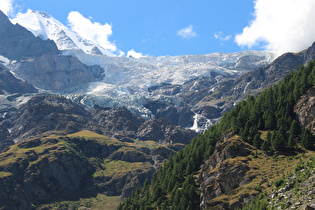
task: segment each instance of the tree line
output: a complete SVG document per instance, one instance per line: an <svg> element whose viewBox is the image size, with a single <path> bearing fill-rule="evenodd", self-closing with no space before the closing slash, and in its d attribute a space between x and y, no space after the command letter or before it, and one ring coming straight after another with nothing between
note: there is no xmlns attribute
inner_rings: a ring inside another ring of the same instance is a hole
<svg viewBox="0 0 315 210"><path fill-rule="evenodd" d="M220 122L211 127L203 133L194 138L190 144L175 155L170 155L169 159L152 178L150 185L148 181L146 181L143 188L135 190L130 197L126 199L119 205L118 209L173 209L171 210L182 209L192 210L199 209L200 204L199 197L199 187L195 181L194 176L197 176L201 165L214 152L215 146L221 135L228 130L232 130L234 134L239 135L241 139L269 153L280 153L286 151L293 151L300 145L307 149L313 146L314 138L310 131L301 127L297 121L293 110L296 103L307 90L315 85L315 61L311 61L305 68L302 64L296 72L292 71L277 85L266 89L257 96L249 96L243 101L238 104L230 111L224 114ZM265 141L260 138L260 131L267 131L267 136Z"/></svg>

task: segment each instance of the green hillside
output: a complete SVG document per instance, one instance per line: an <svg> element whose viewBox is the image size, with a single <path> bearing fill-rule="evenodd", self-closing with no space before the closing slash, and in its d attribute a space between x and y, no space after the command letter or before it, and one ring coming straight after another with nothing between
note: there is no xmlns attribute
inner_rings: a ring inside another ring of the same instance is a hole
<svg viewBox="0 0 315 210"><path fill-rule="evenodd" d="M75 133L66 135L57 132L50 136L28 140L8 147L0 154L0 209L77 209L80 207L98 209L115 209L121 201L121 189L127 181L130 188L140 185L145 181L145 177L150 177L154 171L152 163L152 157L144 152L152 149L162 147L153 142L149 141L145 142L122 142L118 140L86 130ZM126 189L127 194L130 190Z"/></svg>
<svg viewBox="0 0 315 210"><path fill-rule="evenodd" d="M213 126L205 132L194 138L191 144L175 155L170 157L158 173L154 174L151 185L147 185L143 188L136 191L120 205L118 209L200 209L199 197L200 193L200 187L196 180L200 173L201 165L214 153L217 143L224 141L222 136L226 136L226 132L231 132L231 137L236 135L240 137L240 140L251 146L254 152L251 158L256 157L266 160L265 155L272 156L275 163L280 159L288 160L301 159L299 155L303 153L306 159L313 154L306 151L312 149L314 140L313 136L308 129L302 128L296 120L293 110L295 104L306 91L315 85L315 62L311 61L306 67L300 66L298 71L289 73L277 86L271 87L262 92L259 96L250 96L239 104L229 112L224 115L219 123ZM256 193L252 195L256 195L270 187L267 182L266 188L261 184L257 185ZM291 170L295 162L293 161L285 165L291 165ZM285 176L278 172L278 177ZM272 177L271 181L278 178L277 177ZM227 193L223 196L230 196ZM269 165L274 163L268 162Z"/></svg>

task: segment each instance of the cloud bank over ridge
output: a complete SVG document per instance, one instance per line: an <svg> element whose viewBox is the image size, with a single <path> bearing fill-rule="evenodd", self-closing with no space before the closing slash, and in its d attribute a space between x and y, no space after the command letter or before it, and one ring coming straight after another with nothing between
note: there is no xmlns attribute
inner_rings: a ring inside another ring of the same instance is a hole
<svg viewBox="0 0 315 210"><path fill-rule="evenodd" d="M244 28L241 34L236 35L235 40L238 45L250 47L261 45L266 49L280 53L289 52L297 52L306 48L315 41L315 29L313 21L315 20L315 15L314 11L315 7L315 0L256 0L254 10L255 8L254 18L248 26Z"/></svg>
<svg viewBox="0 0 315 210"><path fill-rule="evenodd" d="M15 0L1 0L0 5L0 9L4 14L9 15L12 11L13 13L13 1Z"/></svg>
<svg viewBox="0 0 315 210"><path fill-rule="evenodd" d="M113 42L109 41L109 38L112 34L112 26L107 23L103 24L96 22L91 22L91 20L87 18L86 18L80 13L76 11L71 11L68 16L68 20L70 28L84 38L91 41L107 50L113 52L117 51L117 47L116 46Z"/></svg>

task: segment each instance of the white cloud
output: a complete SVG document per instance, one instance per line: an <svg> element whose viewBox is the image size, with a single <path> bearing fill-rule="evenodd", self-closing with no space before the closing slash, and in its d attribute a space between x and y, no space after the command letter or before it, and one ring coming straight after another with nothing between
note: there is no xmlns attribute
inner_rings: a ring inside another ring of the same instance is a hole
<svg viewBox="0 0 315 210"><path fill-rule="evenodd" d="M217 32L215 32L214 35L215 39L217 39L221 41L227 41L231 39L233 37L230 35L226 35L221 31Z"/></svg>
<svg viewBox="0 0 315 210"><path fill-rule="evenodd" d="M15 0L1 0L0 3L0 9L4 14L9 15L12 11L13 13L13 1Z"/></svg>
<svg viewBox="0 0 315 210"><path fill-rule="evenodd" d="M186 27L181 29L182 30L177 31L177 35L185 39L189 39L197 36L197 33L193 30L193 26L191 25L190 25Z"/></svg>
<svg viewBox="0 0 315 210"><path fill-rule="evenodd" d="M238 45L251 47L265 42L265 48L279 53L288 52L288 51L295 52L301 51L311 45L315 40L315 27L314 25L315 15L314 11L315 7L315 0L255 0L255 9L254 18L248 26L244 28L241 34L236 35L235 40Z"/></svg>
<svg viewBox="0 0 315 210"><path fill-rule="evenodd" d="M76 32L82 37L91 41L107 50L109 50L113 52L117 50L117 49L116 45L108 40L108 39L112 34L112 26L107 23L104 24L104 25L97 22L92 23L90 19L84 17L83 15L76 11L71 11L68 16L68 20L70 28Z"/></svg>
<svg viewBox="0 0 315 210"><path fill-rule="evenodd" d="M131 50L127 52L127 57L131 57L136 58L147 57L142 54L143 53L138 53L134 51L136 50L132 49Z"/></svg>

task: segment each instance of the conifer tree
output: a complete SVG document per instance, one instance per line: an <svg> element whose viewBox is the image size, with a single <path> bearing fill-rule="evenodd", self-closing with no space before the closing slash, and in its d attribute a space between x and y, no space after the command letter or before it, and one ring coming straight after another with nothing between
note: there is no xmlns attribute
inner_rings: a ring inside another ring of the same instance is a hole
<svg viewBox="0 0 315 210"><path fill-rule="evenodd" d="M288 149L294 149L296 146L296 142L293 136L293 135L290 134L288 142Z"/></svg>
<svg viewBox="0 0 315 210"><path fill-rule="evenodd" d="M186 170L186 174L191 174L194 170L194 164L192 160L190 159L188 162Z"/></svg>
<svg viewBox="0 0 315 210"><path fill-rule="evenodd" d="M296 120L294 119L291 124L290 129L289 133L290 131L290 136L295 137L300 133L299 125L298 124Z"/></svg>
<svg viewBox="0 0 315 210"><path fill-rule="evenodd" d="M279 150L281 146L281 139L280 141L278 133L277 131L273 133L272 138L272 143L271 141L272 149L275 151L279 151Z"/></svg>
<svg viewBox="0 0 315 210"><path fill-rule="evenodd" d="M301 140L301 145L305 148L311 148L312 146L313 141L313 137L309 130L305 128L302 129Z"/></svg>
<svg viewBox="0 0 315 210"><path fill-rule="evenodd" d="M260 137L260 135L258 134L256 134L253 141L253 145L258 149L260 149L262 143Z"/></svg>

